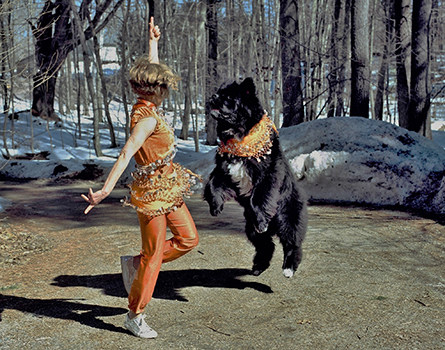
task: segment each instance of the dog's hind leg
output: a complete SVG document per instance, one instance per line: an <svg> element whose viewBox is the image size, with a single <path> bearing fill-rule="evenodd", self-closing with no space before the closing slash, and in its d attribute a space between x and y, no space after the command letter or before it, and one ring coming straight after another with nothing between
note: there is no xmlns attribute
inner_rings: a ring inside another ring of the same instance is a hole
<svg viewBox="0 0 445 350"><path fill-rule="evenodd" d="M284 258L282 267L283 269L283 275L288 278L292 277L301 262L302 258L302 247L294 244L290 244L286 242L281 241L283 248Z"/></svg>
<svg viewBox="0 0 445 350"><path fill-rule="evenodd" d="M270 266L270 262L272 258L275 248L272 238L267 232L263 233L258 233L254 228L252 223L246 222L246 231L248 238L255 248L256 252L253 260L252 275L259 276L263 272Z"/></svg>

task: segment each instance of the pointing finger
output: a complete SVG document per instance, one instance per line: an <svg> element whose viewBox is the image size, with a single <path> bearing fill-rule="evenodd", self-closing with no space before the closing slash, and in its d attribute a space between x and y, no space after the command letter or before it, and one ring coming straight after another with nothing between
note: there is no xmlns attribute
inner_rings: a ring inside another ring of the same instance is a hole
<svg viewBox="0 0 445 350"><path fill-rule="evenodd" d="M90 204L92 205L90 205L85 209L84 214L88 214L94 206L95 205Z"/></svg>

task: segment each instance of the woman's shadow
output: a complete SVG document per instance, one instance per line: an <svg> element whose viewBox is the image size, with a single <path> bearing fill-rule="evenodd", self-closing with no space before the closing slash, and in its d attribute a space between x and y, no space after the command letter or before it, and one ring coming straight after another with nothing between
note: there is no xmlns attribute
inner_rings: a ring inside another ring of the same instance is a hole
<svg viewBox="0 0 445 350"><path fill-rule="evenodd" d="M0 294L0 323L2 319L2 314L4 309L12 309L40 316L61 319L72 320L84 325L100 329L122 333L128 333L125 329L102 321L99 317L114 316L126 313L126 309L118 307L111 307L88 304L81 301L86 299L36 299ZM180 290L186 287L198 286L210 288L227 288L240 289L251 288L263 293L274 293L270 287L261 283L242 281L239 277L251 274L250 270L242 269L227 269L214 270L202 269L167 271L160 271L153 298L175 300L187 302L186 298L181 295ZM65 288L74 287L81 287L101 289L105 295L120 297L127 297L122 280L122 274L87 275L82 276L72 275L61 275L55 278L52 285Z"/></svg>
<svg viewBox="0 0 445 350"><path fill-rule="evenodd" d="M126 333L124 329L102 321L99 317L120 315L127 312L125 308L100 306L78 302L85 299L36 299L0 294L0 323L2 320L2 314L4 309L12 309L27 313L31 313L38 316L42 316L59 319L72 320L91 327L115 332Z"/></svg>
<svg viewBox="0 0 445 350"><path fill-rule="evenodd" d="M209 288L218 288L243 289L250 288L263 293L273 293L272 289L268 286L261 283L244 281L238 278L242 276L251 275L251 271L246 269L225 268L213 270L207 269L195 269L164 271L160 272L153 296L154 298L184 301L189 301L181 295L180 290L184 288L197 286ZM61 287L87 287L91 288L102 289L104 294L119 297L127 297L122 280L122 274L89 275L82 276L72 275L62 275L55 278L53 285Z"/></svg>

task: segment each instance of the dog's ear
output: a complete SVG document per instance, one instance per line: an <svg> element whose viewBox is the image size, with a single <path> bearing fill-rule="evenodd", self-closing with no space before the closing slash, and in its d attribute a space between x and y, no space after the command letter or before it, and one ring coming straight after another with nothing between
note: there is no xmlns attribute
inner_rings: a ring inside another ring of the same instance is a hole
<svg viewBox="0 0 445 350"><path fill-rule="evenodd" d="M248 77L240 84L241 90L242 92L248 95L254 96L256 94L256 90L253 78L249 77Z"/></svg>

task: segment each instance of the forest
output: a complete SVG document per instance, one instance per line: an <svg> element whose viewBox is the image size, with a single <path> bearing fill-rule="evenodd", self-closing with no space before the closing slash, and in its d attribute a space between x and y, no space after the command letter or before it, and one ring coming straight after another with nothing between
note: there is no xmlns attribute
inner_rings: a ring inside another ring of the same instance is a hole
<svg viewBox="0 0 445 350"><path fill-rule="evenodd" d="M94 128L94 149L97 156L102 155L99 128L108 128L112 147L117 147L114 124L109 109L111 101L120 104L126 116L125 135L129 135L129 112L135 97L127 84L129 69L136 58L147 53L149 20L152 16L161 29L160 58L182 77L178 90L172 92L162 107L182 123L179 138L186 139L191 136L198 145L201 136L208 145L217 145L216 127L206 108L206 102L222 83L252 77L263 105L278 127L285 127L326 117L355 116L387 121L431 138L431 118L445 118L445 51L444 47L445 21L443 2L438 0L194 0L163 1L141 0L0 0L0 87L3 110L0 120L3 124L2 139L6 155L14 143L14 121L18 111L14 105L17 100L28 101L30 114L45 121L49 125L62 125L67 118L76 122L76 138L82 138L82 115L92 116ZM206 128L200 126L203 119Z"/></svg>

